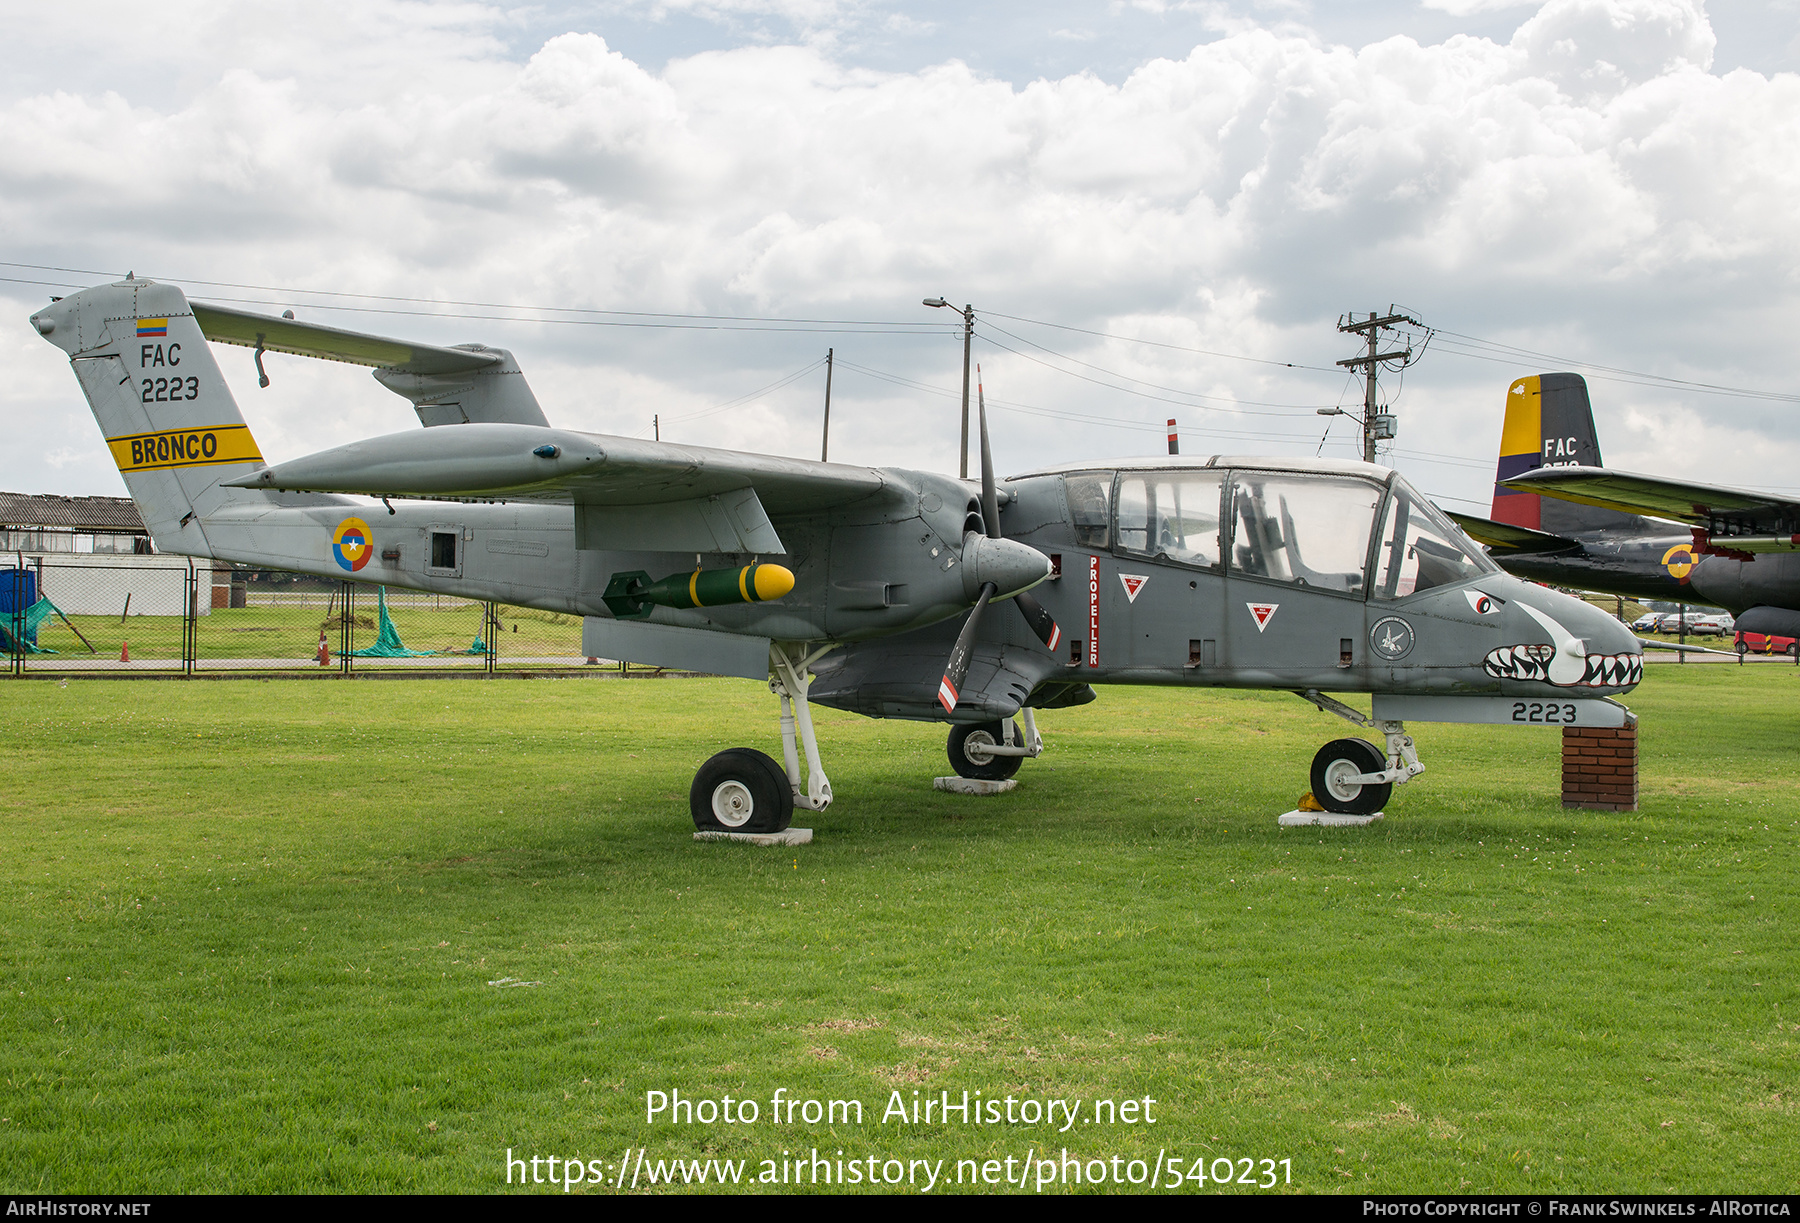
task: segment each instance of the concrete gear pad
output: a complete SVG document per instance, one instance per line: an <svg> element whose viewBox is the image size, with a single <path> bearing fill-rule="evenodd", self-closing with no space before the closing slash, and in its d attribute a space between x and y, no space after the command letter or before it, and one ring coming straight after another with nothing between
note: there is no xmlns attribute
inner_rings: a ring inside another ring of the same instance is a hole
<svg viewBox="0 0 1800 1223"><path fill-rule="evenodd" d="M1016 788L1018 783L1016 779L997 780L983 780L958 777L936 777L933 784L935 790L952 793L982 796L989 796L1004 793Z"/></svg>
<svg viewBox="0 0 1800 1223"><path fill-rule="evenodd" d="M1379 812L1368 815L1360 815L1294 810L1279 816L1278 825L1282 827L1311 826L1363 826L1383 818L1384 813Z"/></svg>
<svg viewBox="0 0 1800 1223"><path fill-rule="evenodd" d="M776 833L745 833L722 831L697 831L693 834L695 841L731 841L763 846L795 846L809 844L813 838L813 830L809 828L790 828Z"/></svg>

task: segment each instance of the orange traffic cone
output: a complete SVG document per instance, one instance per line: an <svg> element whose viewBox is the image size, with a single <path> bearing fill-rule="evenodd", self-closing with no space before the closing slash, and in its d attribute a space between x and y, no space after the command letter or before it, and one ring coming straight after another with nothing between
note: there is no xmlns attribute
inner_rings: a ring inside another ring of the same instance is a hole
<svg viewBox="0 0 1800 1223"><path fill-rule="evenodd" d="M321 628L316 658L321 667L328 667L331 663L331 655L326 632Z"/></svg>
<svg viewBox="0 0 1800 1223"><path fill-rule="evenodd" d="M130 662L128 640L123 640L120 657L121 663L126 663Z"/></svg>

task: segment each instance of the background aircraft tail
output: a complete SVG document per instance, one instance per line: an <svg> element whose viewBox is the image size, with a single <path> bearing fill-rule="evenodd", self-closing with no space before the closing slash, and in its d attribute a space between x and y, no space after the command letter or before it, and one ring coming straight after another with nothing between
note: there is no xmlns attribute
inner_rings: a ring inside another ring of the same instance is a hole
<svg viewBox="0 0 1800 1223"><path fill-rule="evenodd" d="M1518 379L1508 388L1491 515L1494 521L1567 537L1601 530L1638 527L1644 521L1635 515L1514 491L1497 483L1543 466L1603 466L1585 380L1575 373L1548 373Z"/></svg>
<svg viewBox="0 0 1800 1223"><path fill-rule="evenodd" d="M76 375L143 521L160 551L197 556L214 555L205 534L207 516L236 504L295 504L298 499L262 491L220 488L218 482L262 468L263 459L182 291L176 287L145 280L129 279L71 294L32 315L39 333L69 354Z"/></svg>

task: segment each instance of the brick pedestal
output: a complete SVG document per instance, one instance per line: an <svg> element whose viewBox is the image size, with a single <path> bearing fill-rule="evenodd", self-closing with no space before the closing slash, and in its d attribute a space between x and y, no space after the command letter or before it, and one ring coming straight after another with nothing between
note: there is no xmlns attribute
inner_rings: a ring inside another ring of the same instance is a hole
<svg viewBox="0 0 1800 1223"><path fill-rule="evenodd" d="M1637 728L1635 723L1621 728L1565 728L1562 733L1562 805L1566 808L1582 808L1617 811L1636 810L1638 805L1637 764Z"/></svg>

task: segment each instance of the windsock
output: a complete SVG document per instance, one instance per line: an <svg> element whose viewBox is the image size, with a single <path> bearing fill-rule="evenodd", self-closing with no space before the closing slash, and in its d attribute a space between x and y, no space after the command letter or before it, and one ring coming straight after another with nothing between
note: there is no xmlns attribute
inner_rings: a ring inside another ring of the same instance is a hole
<svg viewBox="0 0 1800 1223"><path fill-rule="evenodd" d="M646 571L615 572L603 595L603 601L618 619L647 619L655 606L685 609L767 601L782 598L794 588L794 574L781 565L756 563L741 568L708 570L697 569L689 574L676 574L653 583Z"/></svg>

